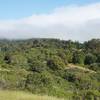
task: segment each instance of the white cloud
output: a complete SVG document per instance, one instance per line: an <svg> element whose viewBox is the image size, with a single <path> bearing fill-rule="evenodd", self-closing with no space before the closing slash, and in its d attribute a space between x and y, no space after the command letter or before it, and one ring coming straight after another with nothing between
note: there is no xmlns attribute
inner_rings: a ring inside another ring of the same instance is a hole
<svg viewBox="0 0 100 100"><path fill-rule="evenodd" d="M8 20L0 21L0 38L17 39L31 38L35 37L48 38L58 38L67 40L68 39L83 41L88 40L92 38L100 38L100 3L95 3L97 4L91 4L83 6L73 5L65 7L57 8L51 13L47 14L43 14L35 15L35 14L29 17L17 20Z"/></svg>

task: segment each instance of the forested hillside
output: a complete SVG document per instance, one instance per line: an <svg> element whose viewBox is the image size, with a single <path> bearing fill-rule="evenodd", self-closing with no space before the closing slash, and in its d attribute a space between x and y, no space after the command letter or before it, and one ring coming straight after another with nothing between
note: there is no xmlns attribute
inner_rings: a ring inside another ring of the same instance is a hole
<svg viewBox="0 0 100 100"><path fill-rule="evenodd" d="M75 42L71 41L71 40L67 41L56 39L39 39L19 40L7 40L3 39L5 40L0 40L0 89L6 90L20 90L27 91L31 92L35 94L47 95L65 98L65 100L67 99L76 100L82 100L80 99L87 100L99 100L100 98L100 39L93 39L89 41L83 43Z"/></svg>

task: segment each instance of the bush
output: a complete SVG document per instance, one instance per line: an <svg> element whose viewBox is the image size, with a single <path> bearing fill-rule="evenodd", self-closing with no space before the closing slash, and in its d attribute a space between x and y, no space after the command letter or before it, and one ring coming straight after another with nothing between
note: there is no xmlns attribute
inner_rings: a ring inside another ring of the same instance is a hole
<svg viewBox="0 0 100 100"><path fill-rule="evenodd" d="M63 60L66 65L68 64L67 57L64 51L59 51L58 54L59 57Z"/></svg>
<svg viewBox="0 0 100 100"><path fill-rule="evenodd" d="M44 92L48 91L49 88L52 88L53 85L51 84L53 83L52 76L47 72L39 73L35 72L30 74L27 76L26 84L26 88L31 91L34 92L42 93L43 92L46 93ZM41 92L39 91L43 91Z"/></svg>
<svg viewBox="0 0 100 100"><path fill-rule="evenodd" d="M89 69L97 71L100 71L100 63L94 63L90 65L89 68Z"/></svg>
<svg viewBox="0 0 100 100"><path fill-rule="evenodd" d="M84 64L84 56L83 52L79 52L77 51L73 53L72 62L72 63L77 64Z"/></svg>
<svg viewBox="0 0 100 100"><path fill-rule="evenodd" d="M85 61L83 62L87 65L89 65L96 62L96 57L92 54L88 53L90 54L87 54L85 57Z"/></svg>
<svg viewBox="0 0 100 100"><path fill-rule="evenodd" d="M74 100L99 100L100 96L100 95L99 91L95 90L82 90L84 91L79 90L81 91L76 91L72 94L74 94L73 99Z"/></svg>
<svg viewBox="0 0 100 100"><path fill-rule="evenodd" d="M46 70L46 64L45 63L38 60L35 60L29 64L30 66L30 70L34 72L41 72L45 70Z"/></svg>
<svg viewBox="0 0 100 100"><path fill-rule="evenodd" d="M76 81L76 77L74 73L67 72L66 74L65 72L64 79L65 79L69 81L70 82L75 82Z"/></svg>
<svg viewBox="0 0 100 100"><path fill-rule="evenodd" d="M100 54L98 55L97 56L97 63L100 63Z"/></svg>
<svg viewBox="0 0 100 100"><path fill-rule="evenodd" d="M11 55L10 54L6 54L4 58L5 63L10 64L11 62Z"/></svg>
<svg viewBox="0 0 100 100"><path fill-rule="evenodd" d="M60 57L56 56L53 57L47 61L47 66L50 66L48 67L54 70L60 70L65 68L67 66L65 64Z"/></svg>

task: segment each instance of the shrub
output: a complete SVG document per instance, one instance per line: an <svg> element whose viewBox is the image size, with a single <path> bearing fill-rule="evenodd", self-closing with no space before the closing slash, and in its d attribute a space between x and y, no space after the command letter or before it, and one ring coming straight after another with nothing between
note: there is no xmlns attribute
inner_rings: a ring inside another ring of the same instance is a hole
<svg viewBox="0 0 100 100"><path fill-rule="evenodd" d="M100 63L94 63L90 65L89 68L89 69L97 71L100 71Z"/></svg>
<svg viewBox="0 0 100 100"><path fill-rule="evenodd" d="M52 86L53 79L52 81L52 76L47 72L39 73L36 72L32 73L27 76L26 85L25 85L27 89L33 92L35 92L42 93L43 92L44 94L47 90L48 91L49 88L52 88L53 84ZM41 90L42 92L40 92Z"/></svg>
<svg viewBox="0 0 100 100"><path fill-rule="evenodd" d="M83 52L79 52L77 51L73 53L72 62L72 63L77 64L83 64L84 62L84 56Z"/></svg>
<svg viewBox="0 0 100 100"><path fill-rule="evenodd" d="M97 56L97 63L100 63L100 54L98 55Z"/></svg>
<svg viewBox="0 0 100 100"><path fill-rule="evenodd" d="M71 73L67 73L65 77L64 78L70 82L75 82L76 80L76 79L75 75Z"/></svg>
<svg viewBox="0 0 100 100"><path fill-rule="evenodd" d="M48 67L54 70L59 70L64 69L66 65L65 64L60 57L56 56L53 57L47 61L47 66L50 66Z"/></svg>
<svg viewBox="0 0 100 100"><path fill-rule="evenodd" d="M85 61L83 62L87 65L91 65L89 64L95 63L96 59L96 58L92 53L91 55L90 53L85 56Z"/></svg>
<svg viewBox="0 0 100 100"><path fill-rule="evenodd" d="M35 59L36 60L32 59L34 60L29 63L30 67L30 70L34 72L41 72L45 70L46 70L46 63Z"/></svg>

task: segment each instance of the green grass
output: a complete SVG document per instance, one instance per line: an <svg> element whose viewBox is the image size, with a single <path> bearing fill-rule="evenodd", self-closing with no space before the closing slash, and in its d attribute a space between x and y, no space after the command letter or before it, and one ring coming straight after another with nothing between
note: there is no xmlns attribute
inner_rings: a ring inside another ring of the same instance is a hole
<svg viewBox="0 0 100 100"><path fill-rule="evenodd" d="M34 95L30 93L25 92L13 91L8 91L0 90L0 100L65 100L63 99L59 99L54 97L46 96Z"/></svg>

